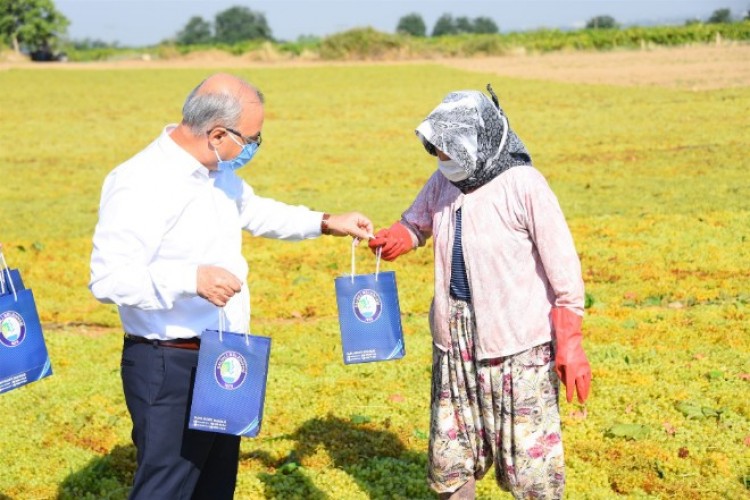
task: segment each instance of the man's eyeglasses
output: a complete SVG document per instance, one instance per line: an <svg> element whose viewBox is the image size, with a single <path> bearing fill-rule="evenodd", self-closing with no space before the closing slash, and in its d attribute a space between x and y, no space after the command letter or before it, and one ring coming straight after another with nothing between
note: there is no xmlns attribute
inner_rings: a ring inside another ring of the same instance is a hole
<svg viewBox="0 0 750 500"><path fill-rule="evenodd" d="M252 136L243 136L240 132L228 127L223 127L228 131L242 139L245 145L254 143L260 146L262 142L262 137L260 131L256 134Z"/></svg>

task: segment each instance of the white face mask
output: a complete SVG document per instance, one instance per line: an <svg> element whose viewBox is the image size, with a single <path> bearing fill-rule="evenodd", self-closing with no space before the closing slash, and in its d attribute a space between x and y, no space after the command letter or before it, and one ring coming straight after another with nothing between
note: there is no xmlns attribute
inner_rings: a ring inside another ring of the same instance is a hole
<svg viewBox="0 0 750 500"><path fill-rule="evenodd" d="M445 161L438 159L438 168L443 175L450 181L456 182L464 180L469 177L469 173L454 160L445 160Z"/></svg>

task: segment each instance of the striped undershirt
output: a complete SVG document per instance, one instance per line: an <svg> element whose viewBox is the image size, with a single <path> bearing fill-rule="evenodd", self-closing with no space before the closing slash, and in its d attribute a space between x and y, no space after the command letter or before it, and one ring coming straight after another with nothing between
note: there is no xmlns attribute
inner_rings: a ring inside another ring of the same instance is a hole
<svg viewBox="0 0 750 500"><path fill-rule="evenodd" d="M455 234L452 252L451 263L450 295L454 298L468 302L471 302L471 297L464 260L462 248L462 239L461 235L462 229L462 222L461 209L456 210L456 217Z"/></svg>

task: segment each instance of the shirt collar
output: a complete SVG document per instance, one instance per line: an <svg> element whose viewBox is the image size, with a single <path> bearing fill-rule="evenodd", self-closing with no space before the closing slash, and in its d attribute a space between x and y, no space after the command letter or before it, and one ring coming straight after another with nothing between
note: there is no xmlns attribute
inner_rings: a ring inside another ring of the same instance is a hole
<svg viewBox="0 0 750 500"><path fill-rule="evenodd" d="M158 146L172 159L172 166L179 171L187 175L196 175L203 178L209 178L209 170L189 153L175 142L169 134L177 127L177 124L168 124L163 130L157 141Z"/></svg>

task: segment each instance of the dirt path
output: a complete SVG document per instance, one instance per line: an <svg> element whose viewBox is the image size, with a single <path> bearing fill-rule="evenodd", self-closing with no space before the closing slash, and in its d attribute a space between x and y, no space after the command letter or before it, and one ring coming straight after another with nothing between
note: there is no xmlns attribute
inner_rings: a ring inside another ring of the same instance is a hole
<svg viewBox="0 0 750 500"><path fill-rule="evenodd" d="M650 85L693 90L702 90L746 86L750 86L750 45L726 45L722 46L703 46L630 51L553 53L542 55L525 55L476 59L445 60L444 64L468 70L487 72L505 76L579 83L594 83L633 86Z"/></svg>
<svg viewBox="0 0 750 500"><path fill-rule="evenodd" d="M513 77L567 82L634 86L649 85L692 90L702 90L750 86L750 44L727 43L719 45L604 52L569 52L534 55L517 54L500 57L450 58L427 60L376 62L330 62L307 60L258 61L246 56L233 56L217 50L200 53L193 53L179 59L163 60L133 60L93 63L40 64L23 61L0 61L0 70L14 68L105 69L128 68L176 68L199 67L205 68L272 67L331 65L413 64L436 63L472 71L478 71Z"/></svg>

